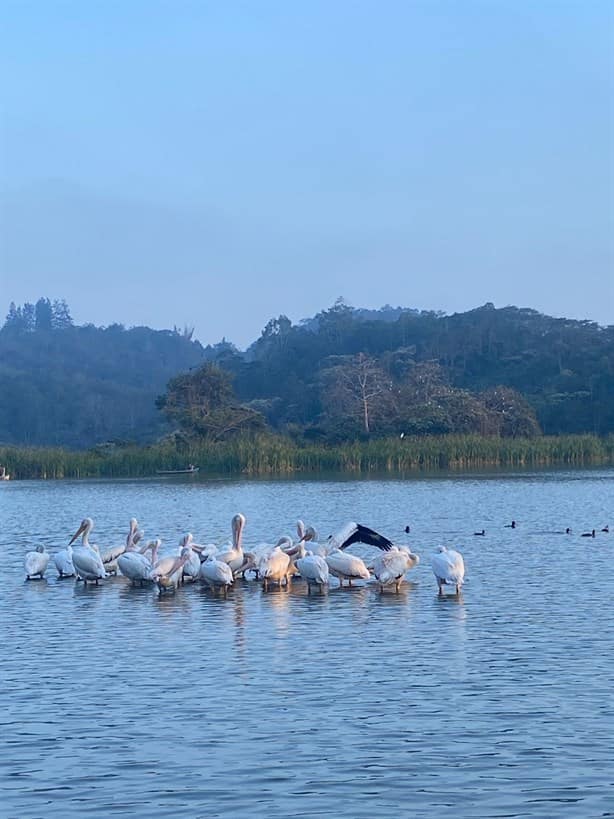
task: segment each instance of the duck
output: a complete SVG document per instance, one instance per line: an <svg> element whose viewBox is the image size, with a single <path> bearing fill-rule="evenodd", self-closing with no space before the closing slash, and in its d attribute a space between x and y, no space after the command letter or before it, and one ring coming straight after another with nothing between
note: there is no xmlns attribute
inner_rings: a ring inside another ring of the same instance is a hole
<svg viewBox="0 0 614 819"><path fill-rule="evenodd" d="M24 567L26 574L26 580L30 580L38 576L38 579L43 579L49 562L50 556L43 545L39 545L32 551L26 553L24 560Z"/></svg>
<svg viewBox="0 0 614 819"><path fill-rule="evenodd" d="M515 520L512 520L510 524L505 524L505 528L510 528L515 529L517 525Z"/></svg>
<svg viewBox="0 0 614 819"><path fill-rule="evenodd" d="M609 533L609 525L605 525L601 530L601 532L605 533Z"/></svg>
<svg viewBox="0 0 614 819"><path fill-rule="evenodd" d="M593 539L596 535L596 530L594 529L590 532L586 532L581 534L581 537L593 537Z"/></svg>
<svg viewBox="0 0 614 819"><path fill-rule="evenodd" d="M454 585L456 589L456 594L458 595L464 582L465 569L463 555L458 551L450 549L442 545L438 547L437 552L431 556L430 563L438 585L439 594L443 596L443 585Z"/></svg>
<svg viewBox="0 0 614 819"><path fill-rule="evenodd" d="M485 536L485 529L480 530L482 531L474 532L474 536Z"/></svg>

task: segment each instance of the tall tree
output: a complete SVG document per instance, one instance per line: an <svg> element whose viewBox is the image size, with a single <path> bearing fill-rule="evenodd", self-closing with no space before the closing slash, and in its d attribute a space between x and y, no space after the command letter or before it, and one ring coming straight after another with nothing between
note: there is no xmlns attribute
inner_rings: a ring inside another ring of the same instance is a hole
<svg viewBox="0 0 614 819"><path fill-rule="evenodd" d="M264 425L264 420L261 414L237 402L232 388L230 375L212 363L206 363L194 371L182 374L174 378L168 383L167 392L156 400L156 405L163 413L167 419L178 424L183 431L189 434L220 441L234 433L261 429Z"/></svg>

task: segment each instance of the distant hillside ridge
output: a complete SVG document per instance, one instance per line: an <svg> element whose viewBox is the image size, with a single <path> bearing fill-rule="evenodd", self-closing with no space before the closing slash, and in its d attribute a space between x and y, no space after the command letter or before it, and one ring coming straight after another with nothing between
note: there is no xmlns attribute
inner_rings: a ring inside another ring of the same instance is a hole
<svg viewBox="0 0 614 819"><path fill-rule="evenodd" d="M469 433L506 436L588 433L602 435L614 432L614 326L602 327L594 322L550 317L528 308L484 306L456 315L386 305L382 310L356 309L339 299L332 307L294 325L284 314L269 321L258 338L243 352L226 339L203 348L189 330L82 326L75 326L66 302L42 298L35 304L11 305L0 335L0 443L86 448L108 441L153 442L174 429L159 409L169 381L184 373L190 385L190 374L208 363L230 374L237 403L261 415L268 428L299 440L335 443L354 439L398 435Z"/></svg>

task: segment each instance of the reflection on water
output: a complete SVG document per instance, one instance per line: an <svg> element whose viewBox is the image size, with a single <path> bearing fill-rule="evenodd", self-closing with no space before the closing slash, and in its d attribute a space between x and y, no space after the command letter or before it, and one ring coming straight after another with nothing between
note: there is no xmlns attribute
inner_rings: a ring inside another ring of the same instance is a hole
<svg viewBox="0 0 614 819"><path fill-rule="evenodd" d="M0 604L3 629L2 693L0 723L5 749L2 768L3 809L8 816L281 817L416 815L422 817L583 817L612 815L611 735L613 726L614 578L610 570L614 533L587 545L578 538L549 534L569 522L577 531L610 521L614 471L405 481L152 482L20 483L2 489ZM186 529L227 540L231 516L239 510L247 515L246 546L275 540L301 518L327 533L347 519L357 519L410 546L423 558L398 595L369 583L308 594L302 581L264 593L257 582L238 581L226 599L197 584L187 584L174 595L158 596L154 587L134 588L121 576L95 586L56 579L52 567L45 581L23 582L23 555L36 539L60 549L86 513L95 519L98 544L110 545L135 513L149 538L159 535L170 552ZM427 557L441 541L460 549L465 557L468 579L461 595L438 595ZM34 508L49 530L21 534ZM488 536L473 539L472 532L485 526ZM467 519L471 509L479 509L479 520ZM517 529L504 528L512 518L520 522Z"/></svg>

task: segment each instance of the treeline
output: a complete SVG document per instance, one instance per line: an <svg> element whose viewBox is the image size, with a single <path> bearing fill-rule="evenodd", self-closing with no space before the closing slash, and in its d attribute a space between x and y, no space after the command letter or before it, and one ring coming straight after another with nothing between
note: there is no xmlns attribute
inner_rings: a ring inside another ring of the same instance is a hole
<svg viewBox="0 0 614 819"><path fill-rule="evenodd" d="M35 305L11 306L5 323L0 332L0 442L30 446L51 445L78 448L88 447L107 440L141 442L150 441L167 431L167 425L155 406L155 401L173 375L203 362L202 345L191 340L191 331L155 331L145 327L125 328L117 323L105 328L92 325L76 326L65 302L40 299Z"/></svg>
<svg viewBox="0 0 614 819"><path fill-rule="evenodd" d="M216 442L206 439L173 441L169 439L162 443L144 447L107 445L87 451L70 451L65 449L0 447L0 459L13 479L115 478L120 477L155 477L157 469L182 469L189 463L198 464L200 472L187 478L193 480L218 475L281 476L318 474L322 472L341 472L355 474L398 474L442 470L464 470L505 467L526 468L561 466L583 467L614 465L614 436L560 436L533 438L501 438L477 436L428 436L384 438L340 444L299 444L284 436L258 433Z"/></svg>
<svg viewBox="0 0 614 819"><path fill-rule="evenodd" d="M243 352L227 341L203 348L188 330L156 331L146 328L75 326L65 301L42 298L34 304L12 305L0 333L0 443L88 448L103 442L150 443L178 430L188 442L206 441L214 444L269 432L289 439L289 445L345 446L348 442L417 436L475 435L497 439L527 439L542 435L605 435L614 432L614 329L590 322L549 317L530 309L482 307L454 315L398 307L376 310L357 310L338 300L334 306L296 325L283 315L269 321L258 339Z"/></svg>

